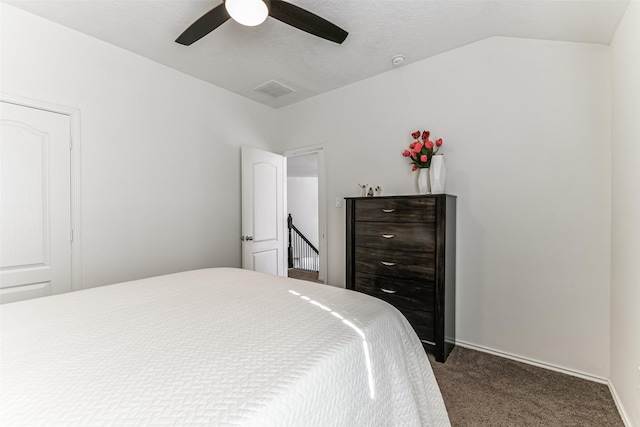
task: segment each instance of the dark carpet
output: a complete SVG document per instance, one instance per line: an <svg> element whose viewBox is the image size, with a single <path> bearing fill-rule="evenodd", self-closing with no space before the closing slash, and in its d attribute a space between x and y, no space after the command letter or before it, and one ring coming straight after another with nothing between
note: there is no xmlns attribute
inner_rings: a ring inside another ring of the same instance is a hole
<svg viewBox="0 0 640 427"><path fill-rule="evenodd" d="M319 283L324 283L318 279L318 272L313 272L290 268L292 269L288 269L288 277L302 280L314 282Z"/></svg>
<svg viewBox="0 0 640 427"><path fill-rule="evenodd" d="M444 399L453 427L480 426L500 427L505 426L537 426L624 427L608 388L604 385L508 359L456 346L444 364L436 362L431 354L429 358Z"/></svg>

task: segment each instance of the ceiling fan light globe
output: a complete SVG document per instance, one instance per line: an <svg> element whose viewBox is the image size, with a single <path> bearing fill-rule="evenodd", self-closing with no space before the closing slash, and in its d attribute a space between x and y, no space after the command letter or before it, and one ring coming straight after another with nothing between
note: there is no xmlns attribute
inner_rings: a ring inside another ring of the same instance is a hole
<svg viewBox="0 0 640 427"><path fill-rule="evenodd" d="M241 24L247 26L256 26L265 21L269 13L267 5L263 0L225 0L225 8L232 19Z"/></svg>

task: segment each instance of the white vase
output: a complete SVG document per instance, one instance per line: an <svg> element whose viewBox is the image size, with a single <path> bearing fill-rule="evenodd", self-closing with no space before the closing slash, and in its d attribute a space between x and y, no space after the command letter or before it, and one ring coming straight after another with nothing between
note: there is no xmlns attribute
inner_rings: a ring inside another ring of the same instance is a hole
<svg viewBox="0 0 640 427"><path fill-rule="evenodd" d="M419 168L418 171L418 184L419 194L430 194L429 177L429 168Z"/></svg>
<svg viewBox="0 0 640 427"><path fill-rule="evenodd" d="M445 192L444 188L445 186L446 170L443 155L434 155L431 160L429 171L429 178L431 190L431 194L441 194Z"/></svg>

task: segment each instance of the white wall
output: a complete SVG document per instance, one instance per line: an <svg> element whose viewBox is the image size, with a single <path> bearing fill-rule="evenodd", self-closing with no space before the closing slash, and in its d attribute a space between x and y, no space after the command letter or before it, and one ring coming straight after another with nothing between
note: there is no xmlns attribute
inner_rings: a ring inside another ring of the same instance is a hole
<svg viewBox="0 0 640 427"><path fill-rule="evenodd" d="M8 93L81 109L82 143L83 284L88 287L170 272L212 266L240 266L240 145L265 146L271 139L274 110L80 33L2 3L2 69L1 91Z"/></svg>
<svg viewBox="0 0 640 427"><path fill-rule="evenodd" d="M640 23L640 2L632 0L611 44L612 56L613 106L612 180L611 324L611 364L610 379L631 425L640 427L640 212Z"/></svg>
<svg viewBox="0 0 640 427"><path fill-rule="evenodd" d="M318 229L318 177L288 177L287 182L287 196L288 212L293 216L294 224L316 248L319 248Z"/></svg>
<svg viewBox="0 0 640 427"><path fill-rule="evenodd" d="M446 191L458 195L457 290L457 339L601 377L608 377L610 236L610 60L607 46L504 38L490 38L328 93L280 110L280 127L288 129L281 139L281 150L296 148L302 139L306 145L324 144L327 169L327 206L334 206L335 197L357 195L359 181L382 186L384 194L416 194L416 176L400 153L411 143L410 132L428 128L436 138L442 137L448 174ZM328 283L344 285L344 209L328 208Z"/></svg>

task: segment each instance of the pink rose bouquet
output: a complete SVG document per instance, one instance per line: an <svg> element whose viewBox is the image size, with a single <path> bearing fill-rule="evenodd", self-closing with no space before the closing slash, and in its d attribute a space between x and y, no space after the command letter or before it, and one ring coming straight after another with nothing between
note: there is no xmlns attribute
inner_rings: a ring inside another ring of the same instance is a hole
<svg viewBox="0 0 640 427"><path fill-rule="evenodd" d="M441 138L434 142L429 139L430 135L429 131L426 130L422 132L418 131L411 134L412 138L416 140L410 144L409 149L411 150L404 150L402 154L405 157L409 157L413 166L411 171L415 171L421 168L430 168L431 159L438 151L443 142Z"/></svg>

